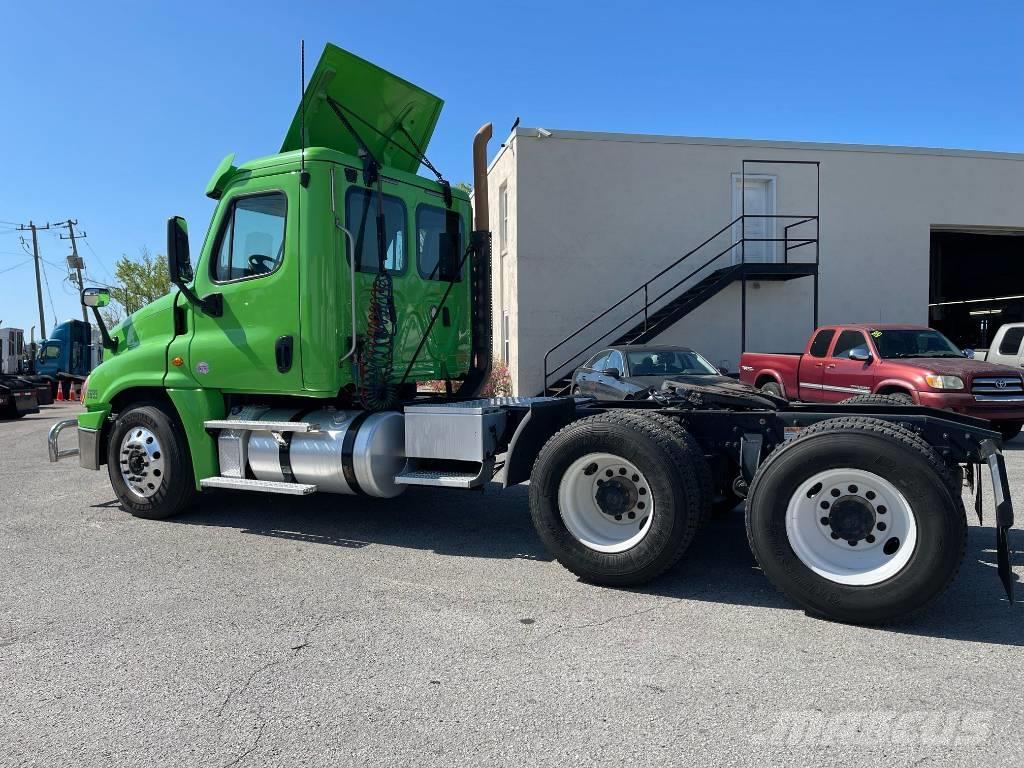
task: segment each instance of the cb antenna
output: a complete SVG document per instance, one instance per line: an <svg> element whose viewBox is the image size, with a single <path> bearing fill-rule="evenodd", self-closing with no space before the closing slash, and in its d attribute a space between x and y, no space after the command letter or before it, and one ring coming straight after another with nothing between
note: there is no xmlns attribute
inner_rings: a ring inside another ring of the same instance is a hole
<svg viewBox="0 0 1024 768"><path fill-rule="evenodd" d="M309 182L309 175L305 168L305 145L306 141L305 126L305 68L304 39L300 39L300 46L300 148L300 183L302 187L307 187Z"/></svg>

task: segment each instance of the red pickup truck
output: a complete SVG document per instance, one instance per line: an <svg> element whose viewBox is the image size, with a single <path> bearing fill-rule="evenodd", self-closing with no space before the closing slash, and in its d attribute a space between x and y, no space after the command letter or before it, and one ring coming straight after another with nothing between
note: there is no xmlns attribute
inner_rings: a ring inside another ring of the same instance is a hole
<svg viewBox="0 0 1024 768"><path fill-rule="evenodd" d="M854 324L818 328L811 337L803 354L742 353L740 364L740 380L763 390L793 400L813 402L837 402L852 396L864 394L888 394L913 403L991 420L1007 441L1019 434L1024 423L1024 381L1020 371L1010 367L967 358L956 346L938 331L923 326Z"/></svg>

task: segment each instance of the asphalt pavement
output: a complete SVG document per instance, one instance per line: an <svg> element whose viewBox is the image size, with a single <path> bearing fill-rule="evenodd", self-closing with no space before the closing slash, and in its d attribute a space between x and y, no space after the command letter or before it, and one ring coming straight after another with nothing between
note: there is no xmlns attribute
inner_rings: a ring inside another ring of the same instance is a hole
<svg viewBox="0 0 1024 768"><path fill-rule="evenodd" d="M50 424L77 411L77 404L60 404L18 421L0 421L0 766L653 766L657 765L996 766L1024 765L1024 608L1008 604L996 575L989 481L984 527L971 515L967 558L953 587L920 619L882 629L848 626L809 617L776 592L759 571L746 544L741 509L715 520L698 537L677 569L644 590L613 590L582 584L547 556L529 524L526 487L478 492L413 488L393 501L336 496L282 497L224 492L205 494L195 510L169 522L139 521L118 508L104 472L82 470L74 459L48 464L44 437ZM1006 449L1012 487L1024 519L1024 437ZM1024 571L1024 532L1020 524L1010 532L1017 580Z"/></svg>

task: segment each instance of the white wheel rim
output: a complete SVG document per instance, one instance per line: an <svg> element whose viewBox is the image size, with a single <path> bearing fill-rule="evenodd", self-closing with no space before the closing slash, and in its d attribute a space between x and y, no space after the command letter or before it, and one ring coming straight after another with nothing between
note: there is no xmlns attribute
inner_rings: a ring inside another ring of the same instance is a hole
<svg viewBox="0 0 1024 768"><path fill-rule="evenodd" d="M790 499L786 514L786 531L790 545L801 562L818 575L835 583L858 586L877 584L894 576L904 568L912 556L917 541L917 524L912 508L904 495L885 479L873 473L853 468L836 468L817 473L803 482Z"/></svg>
<svg viewBox="0 0 1024 768"><path fill-rule="evenodd" d="M582 544L590 549L605 553L616 553L628 550L643 540L651 529L656 503L647 479L633 463L621 457L607 453L590 453L574 461L562 477L558 490L558 504L561 517L569 532Z"/></svg>
<svg viewBox="0 0 1024 768"><path fill-rule="evenodd" d="M165 470L163 450L155 434L147 428L135 426L122 439L119 456L121 474L128 489L135 496L145 499L154 495L161 488L165 475Z"/></svg>

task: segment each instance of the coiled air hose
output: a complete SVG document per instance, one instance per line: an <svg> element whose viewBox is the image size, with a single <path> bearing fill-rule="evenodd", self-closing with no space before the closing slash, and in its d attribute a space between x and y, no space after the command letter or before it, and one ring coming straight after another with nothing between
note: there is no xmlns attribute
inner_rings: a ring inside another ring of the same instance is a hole
<svg viewBox="0 0 1024 768"><path fill-rule="evenodd" d="M385 222L381 194L378 181L377 199L378 205L377 223L378 269L371 286L367 314L367 329L359 360L360 402L368 411L380 411L394 408L398 402L398 387L392 382L393 368L394 342L397 320L391 275L386 269Z"/></svg>

